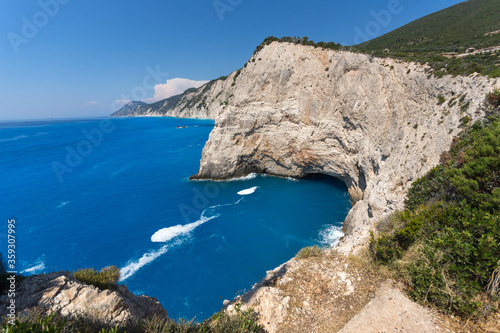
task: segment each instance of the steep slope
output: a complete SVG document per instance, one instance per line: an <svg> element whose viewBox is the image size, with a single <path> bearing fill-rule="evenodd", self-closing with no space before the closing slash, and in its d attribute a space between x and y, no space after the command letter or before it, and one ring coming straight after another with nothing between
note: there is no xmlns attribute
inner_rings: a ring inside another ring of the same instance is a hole
<svg viewBox="0 0 500 333"><path fill-rule="evenodd" d="M333 51L295 44L275 42L256 53L238 76L233 77L234 83L225 94L232 96L216 118L216 124L204 149L199 171L193 179L222 179L246 175L253 172L296 177L317 173L331 175L344 181L348 187L353 207L344 224L344 230L355 238L365 238L371 224L383 214L401 208L408 186L438 162L440 154L448 149L453 137L460 131L460 127L483 117L487 111L484 106L485 94L500 86L498 81L481 77L454 77L434 78L426 73L426 68L418 64L400 62L390 59L371 58L367 55Z"/></svg>
<svg viewBox="0 0 500 333"><path fill-rule="evenodd" d="M500 21L498 17L500 10L500 0L469 0L416 20L404 26L377 38L358 45L359 48L373 50L382 50L388 47L392 51L415 52L440 51L450 51L472 47L477 48L500 45L500 34L487 34L492 32L500 30Z"/></svg>

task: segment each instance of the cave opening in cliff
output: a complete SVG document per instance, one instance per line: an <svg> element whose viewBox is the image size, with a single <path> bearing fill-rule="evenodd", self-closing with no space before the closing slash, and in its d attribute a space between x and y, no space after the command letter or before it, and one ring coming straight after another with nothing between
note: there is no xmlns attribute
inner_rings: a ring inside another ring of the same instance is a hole
<svg viewBox="0 0 500 333"><path fill-rule="evenodd" d="M300 179L302 180L320 182L330 185L341 191L348 193L348 189L345 183L340 179L336 177L324 174L318 173L310 173Z"/></svg>

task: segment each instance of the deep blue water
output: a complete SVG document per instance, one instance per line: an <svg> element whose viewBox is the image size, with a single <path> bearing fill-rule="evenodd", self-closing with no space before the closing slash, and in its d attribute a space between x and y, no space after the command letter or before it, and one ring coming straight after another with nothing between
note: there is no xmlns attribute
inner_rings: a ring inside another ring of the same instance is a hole
<svg viewBox="0 0 500 333"><path fill-rule="evenodd" d="M172 318L204 319L220 309L224 299L231 299L239 292L247 290L270 270L294 256L300 248L316 244L327 245L339 237L341 224L350 208L346 187L337 180L319 177L297 180L253 175L245 179L222 182L188 181L189 176L197 172L203 147L213 127L213 121L166 118L108 118L102 119L35 121L0 123L0 217L6 222L0 231L1 250L5 254L7 220L15 218L17 227L17 271L27 274L92 267L97 269L114 264L121 269L123 281L132 292L156 297L164 306Z"/></svg>

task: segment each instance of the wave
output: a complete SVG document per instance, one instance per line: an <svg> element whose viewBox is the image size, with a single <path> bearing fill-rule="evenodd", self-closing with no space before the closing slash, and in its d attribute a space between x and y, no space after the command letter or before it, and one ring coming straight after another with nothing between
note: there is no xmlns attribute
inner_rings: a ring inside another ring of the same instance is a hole
<svg viewBox="0 0 500 333"><path fill-rule="evenodd" d="M342 231L342 226L327 225L324 229L319 232L319 242L324 245L328 246L332 246L332 247L336 245L340 239L340 238L344 236L344 234Z"/></svg>
<svg viewBox="0 0 500 333"><path fill-rule="evenodd" d="M23 274L32 274L37 273L42 271L46 268L43 256L39 258L32 264L32 266L20 272Z"/></svg>
<svg viewBox="0 0 500 333"><path fill-rule="evenodd" d="M111 173L112 176L115 176L125 171L130 167L127 166L122 168L121 168L118 170Z"/></svg>
<svg viewBox="0 0 500 333"><path fill-rule="evenodd" d="M30 136L26 135L20 135L12 138L0 139L0 142L14 141L20 139L24 138L28 138Z"/></svg>
<svg viewBox="0 0 500 333"><path fill-rule="evenodd" d="M139 259L135 261L131 261L124 267L120 269L120 277L119 282L123 281L135 274L139 269L153 261L167 252L170 248L174 247L183 243L185 241L180 239L175 242L171 244L167 244L156 250L152 250L146 253Z"/></svg>
<svg viewBox="0 0 500 333"><path fill-rule="evenodd" d="M231 181L229 182L236 181L245 181L253 179L257 177L257 175L256 173L252 173L246 176L236 178L232 178L225 181Z"/></svg>
<svg viewBox="0 0 500 333"><path fill-rule="evenodd" d="M215 205L207 208L203 211L198 221L184 225L178 225L165 228L161 229L154 233L151 237L151 242L167 242L176 237L189 234L192 231L199 226L211 220L220 216L220 214L213 214L214 209L221 207L229 206L238 204L242 199L242 198L237 201L232 203ZM205 216L209 213L212 213L213 215L209 216Z"/></svg>
<svg viewBox="0 0 500 333"><path fill-rule="evenodd" d="M69 203L71 202L69 201L65 202L63 202L56 207L56 208L60 208L68 204Z"/></svg>
<svg viewBox="0 0 500 333"><path fill-rule="evenodd" d="M154 233L151 237L151 242L167 242L176 237L179 236L188 234L200 225L201 225L208 221L218 217L218 215L214 215L216 216L206 217L202 216L200 220L189 224L183 225L178 225L166 228L161 229Z"/></svg>
<svg viewBox="0 0 500 333"><path fill-rule="evenodd" d="M259 186L257 186L247 189L237 192L238 195L248 195L253 194L258 187Z"/></svg>
<svg viewBox="0 0 500 333"><path fill-rule="evenodd" d="M200 179L190 180L192 181L207 182L205 181L216 182L229 182L244 181L251 180L257 177L257 175L256 173L252 173L246 176L234 178L219 180L214 180ZM260 175L264 177L267 175Z"/></svg>
<svg viewBox="0 0 500 333"><path fill-rule="evenodd" d="M177 237L179 237L173 242L164 245L160 248L156 250L152 250L146 253L139 259L135 261L131 261L124 267L120 269L120 282L134 275L139 269L152 262L159 257L168 252L170 248L180 245L188 239L188 237L183 238L180 236L186 236L197 227L219 216L218 214L210 216L206 216L206 214L219 207L234 205L239 203L243 198L233 203L210 206L203 211L198 221L189 224L176 226L160 229L151 236L151 242L168 242Z"/></svg>

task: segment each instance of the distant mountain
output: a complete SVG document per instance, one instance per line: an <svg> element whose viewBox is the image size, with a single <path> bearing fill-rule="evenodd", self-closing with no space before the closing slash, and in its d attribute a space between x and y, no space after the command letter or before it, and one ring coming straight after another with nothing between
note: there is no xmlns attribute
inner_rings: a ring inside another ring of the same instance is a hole
<svg viewBox="0 0 500 333"><path fill-rule="evenodd" d="M148 104L143 102L137 101L131 101L124 106L119 110L112 114L112 116L126 116L133 115L137 114L137 111L141 109L141 107L148 105Z"/></svg>
<svg viewBox="0 0 500 333"><path fill-rule="evenodd" d="M359 49L380 50L388 48L392 52L421 52L444 51L462 51L470 47L480 48L500 45L500 0L469 0L421 18L380 37L357 45Z"/></svg>
<svg viewBox="0 0 500 333"><path fill-rule="evenodd" d="M218 111L229 97L222 93L225 87L232 82L226 82L227 77L222 77L212 81L198 88L192 88L188 89L181 94L150 104L137 101L130 102L119 110L110 115L112 116L165 116L187 118L196 118L213 119ZM218 98L212 98L208 101L208 96L212 96L215 92Z"/></svg>

